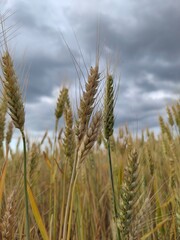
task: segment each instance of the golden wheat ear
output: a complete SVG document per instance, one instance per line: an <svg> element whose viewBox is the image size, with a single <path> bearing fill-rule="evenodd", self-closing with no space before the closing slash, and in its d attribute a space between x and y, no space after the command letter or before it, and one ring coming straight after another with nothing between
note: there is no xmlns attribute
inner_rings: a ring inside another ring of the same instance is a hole
<svg viewBox="0 0 180 240"><path fill-rule="evenodd" d="M175 120L175 122L178 128L180 134L180 99L179 99L176 104L172 106L172 110L173 116Z"/></svg>
<svg viewBox="0 0 180 240"><path fill-rule="evenodd" d="M7 200L6 209L4 215L2 219L1 228L2 239L5 240L10 240L14 239L14 235L15 219L15 209L16 205L15 196L15 191L13 191L10 196L9 196Z"/></svg>
<svg viewBox="0 0 180 240"><path fill-rule="evenodd" d="M179 196L180 194L178 194L180 193L176 194L176 211L175 215L176 213L176 218L177 230L179 237L180 235L180 197Z"/></svg>
<svg viewBox="0 0 180 240"><path fill-rule="evenodd" d="M6 112L7 110L5 100L3 97L1 104L0 102L0 149L2 148L4 139L5 126L6 118Z"/></svg>
<svg viewBox="0 0 180 240"><path fill-rule="evenodd" d="M69 104L68 91L68 89L64 87L64 88L61 89L58 97L55 111L55 115L57 119L61 118L62 117L65 103Z"/></svg>
<svg viewBox="0 0 180 240"><path fill-rule="evenodd" d="M2 67L4 78L2 78L3 86L8 107L9 111L9 113L13 121L15 127L19 129L22 133L24 129L25 117L25 115L24 106L21 93L20 88L16 74L14 68L13 61L8 51L6 51L2 57L1 63Z"/></svg>
<svg viewBox="0 0 180 240"><path fill-rule="evenodd" d="M120 220L121 224L120 228L124 239L129 239L129 237L132 233L131 234L131 229L133 221L134 215L134 207L138 198L137 193L138 193L139 175L139 160L137 150L133 147L128 156L128 160L127 165L125 169L123 185L121 192L120 214Z"/></svg>
<svg viewBox="0 0 180 240"><path fill-rule="evenodd" d="M76 133L79 143L79 145L84 136L88 127L89 121L91 117L94 108L94 104L96 97L96 93L97 93L100 75L99 72L99 68L98 64L94 67L95 68L91 67L90 72L88 76L88 79L85 85L85 90L80 100L80 105L78 109L78 118L79 116L76 126Z"/></svg>
<svg viewBox="0 0 180 240"><path fill-rule="evenodd" d="M100 129L102 117L102 114L99 110L93 117L90 125L89 128L86 133L80 146L78 153L78 159L79 163L82 163L82 162L86 157L93 146L95 142L97 139ZM78 163L77 168L79 167L79 164Z"/></svg>
<svg viewBox="0 0 180 240"><path fill-rule="evenodd" d="M6 144L9 145L11 141L13 133L13 124L11 120L8 125L6 136Z"/></svg>
<svg viewBox="0 0 180 240"><path fill-rule="evenodd" d="M64 110L65 127L64 132L63 143L63 147L66 158L72 161L74 155L75 149L75 137L73 129L73 113L70 104L68 106L66 103Z"/></svg>
<svg viewBox="0 0 180 240"><path fill-rule="evenodd" d="M38 159L40 154L39 153L39 149L37 144L33 143L29 153L28 160L29 160L28 163L28 180L31 187L35 184L37 176L38 176L38 169L39 159Z"/></svg>

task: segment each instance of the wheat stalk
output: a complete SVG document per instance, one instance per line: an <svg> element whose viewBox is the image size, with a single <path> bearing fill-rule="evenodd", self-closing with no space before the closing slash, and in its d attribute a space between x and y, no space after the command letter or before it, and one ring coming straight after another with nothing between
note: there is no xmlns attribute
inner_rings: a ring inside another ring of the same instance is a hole
<svg viewBox="0 0 180 240"><path fill-rule="evenodd" d="M101 111L97 112L96 113L93 117L90 125L83 139L79 149L78 148L77 161L76 168L76 172L72 188L72 194L71 198L70 211L68 225L67 236L67 240L71 239L70 238L70 234L72 218L72 210L74 198L76 183L79 171L80 168L87 155L93 146L96 140L97 140L98 134L100 130L102 115Z"/></svg>
<svg viewBox="0 0 180 240"><path fill-rule="evenodd" d="M98 89L99 77L100 77L98 64L97 63L95 68L92 68L91 66L90 73L88 76L88 81L87 81L85 86L85 90L83 93L83 95L80 100L80 105L78 109L78 118L76 126L76 133L78 141L77 147L76 150L75 159L73 164L73 168L68 192L67 203L65 213L63 232L63 240L65 240L67 236L70 237L70 232L72 208L74 192L77 176L77 169L79 168L81 161L83 161L88 152L92 147L96 139L94 137L98 132L96 127L98 122L97 119L99 119L100 113L96 113L96 117L94 117L91 123L94 124L93 127L90 124L91 131L94 130L95 132L88 132L88 128L90 119L94 108L94 104L96 95ZM68 230L68 234L67 231L67 225L69 221ZM69 213L70 211L70 215L69 217Z"/></svg>
<svg viewBox="0 0 180 240"><path fill-rule="evenodd" d="M3 79L2 77L3 88L5 93L5 97L11 118L15 127L19 129L21 133L23 141L24 159L24 185L25 199L26 221L26 234L27 240L29 240L30 239L29 234L29 222L28 205L27 184L27 168L26 143L24 131L25 115L24 106L19 84L18 81L14 67L12 58L11 57L8 50L5 50L7 51L3 54L1 62L2 70L4 77Z"/></svg>
<svg viewBox="0 0 180 240"><path fill-rule="evenodd" d="M116 199L115 192L114 182L112 165L111 152L111 138L113 134L114 126L114 83L113 76L108 73L107 72L106 85L105 91L104 106L103 118L104 128L104 136L107 142L108 155L109 165L110 176L112 192L113 204L115 217L116 225L117 227L117 218L118 216ZM117 228L117 232L118 238L119 240L121 239L120 234L118 227Z"/></svg>

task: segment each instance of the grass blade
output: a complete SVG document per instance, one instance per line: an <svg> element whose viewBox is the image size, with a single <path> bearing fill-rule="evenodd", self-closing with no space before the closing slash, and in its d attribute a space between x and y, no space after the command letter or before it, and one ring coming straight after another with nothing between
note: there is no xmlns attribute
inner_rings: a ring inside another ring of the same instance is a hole
<svg viewBox="0 0 180 240"><path fill-rule="evenodd" d="M33 194L31 189L28 183L27 186L27 187L29 199L33 214L34 217L40 231L41 235L43 239L44 240L49 240L47 231L45 227L41 216L37 205Z"/></svg>

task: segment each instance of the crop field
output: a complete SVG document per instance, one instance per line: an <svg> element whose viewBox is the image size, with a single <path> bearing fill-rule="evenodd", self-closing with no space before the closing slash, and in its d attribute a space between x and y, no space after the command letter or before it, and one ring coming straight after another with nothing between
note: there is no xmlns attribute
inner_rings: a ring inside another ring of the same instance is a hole
<svg viewBox="0 0 180 240"><path fill-rule="evenodd" d="M148 128L134 135L127 125L121 126L115 131L114 126L116 119L114 111L118 97L118 90L113 73L108 66L104 74L100 68L101 59L97 57L94 66L90 67L79 97L77 109L73 109L69 89L63 86L59 89L59 94L54 111L54 132L52 137L46 130L41 141L34 141L28 137L28 131L25 127L26 119L25 113L26 109L24 100L12 55L7 43L1 47L1 72L0 125L0 239L7 240L93 240L171 240L180 239L180 130L180 100L170 103L166 109L166 117L158 116L160 132L156 134ZM19 131L20 139L24 146L19 148L19 140L16 146L12 148L13 132L15 128ZM64 125L60 125L60 120Z"/></svg>

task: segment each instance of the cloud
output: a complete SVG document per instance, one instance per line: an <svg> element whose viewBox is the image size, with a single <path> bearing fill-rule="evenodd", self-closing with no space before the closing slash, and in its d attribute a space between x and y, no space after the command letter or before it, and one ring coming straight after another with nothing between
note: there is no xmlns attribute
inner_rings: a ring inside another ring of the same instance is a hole
<svg viewBox="0 0 180 240"><path fill-rule="evenodd" d="M120 91L116 106L116 126L128 122L131 126L135 126L138 120L140 129L146 126L153 127L157 127L158 121L158 115L164 112L165 105L179 96L180 86L180 50L179 46L180 38L180 33L178 24L180 21L180 4L178 0L170 1L154 0L150 1L146 0L134 1L102 0L98 2L94 0L89 2L81 0L61 2L55 0L37 1L13 0L11 4L12 9L16 9L16 13L11 17L11 21L16 22L21 26L20 30L21 34L12 42L12 46L16 42L17 50L15 56L15 61L19 66L22 59L23 52L26 50L25 58L26 64L30 66L27 96L28 128L33 131L39 131L48 128L53 129L52 117L49 117L52 110L53 105L43 101L47 98L55 101L54 91L59 88L62 84L67 84L75 90L78 78L74 64L69 52L62 39L60 31L62 32L72 51L78 62L84 70L83 61L73 31L75 32L82 50L88 68L92 65L96 55L97 37L99 33L100 40L101 60L104 64L107 58L116 59L112 63L116 68L116 76L120 76L121 81L120 86ZM75 97L72 93L73 98L71 102L75 102ZM101 71L104 71L105 67L101 66Z"/></svg>

